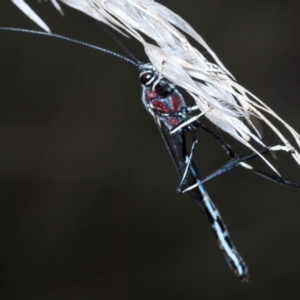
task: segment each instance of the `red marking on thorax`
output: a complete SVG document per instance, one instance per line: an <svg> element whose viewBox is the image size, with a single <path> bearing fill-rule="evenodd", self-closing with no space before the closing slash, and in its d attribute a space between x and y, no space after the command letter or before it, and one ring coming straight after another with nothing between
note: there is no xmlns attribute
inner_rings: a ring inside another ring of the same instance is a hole
<svg viewBox="0 0 300 300"><path fill-rule="evenodd" d="M170 108L166 105L160 100L153 100L155 101L151 101L151 106L155 109L161 113L167 114L172 112L171 111Z"/></svg>
<svg viewBox="0 0 300 300"><path fill-rule="evenodd" d="M147 101L150 101L154 99L159 96L156 92L150 89L149 88L146 92L146 93L145 97Z"/></svg>
<svg viewBox="0 0 300 300"><path fill-rule="evenodd" d="M179 123L178 119L173 117L169 117L171 118L167 118L167 122L170 126L174 127L178 125Z"/></svg>
<svg viewBox="0 0 300 300"><path fill-rule="evenodd" d="M171 96L171 100L173 111L177 112L179 108L179 103L180 101L176 94L174 94Z"/></svg>
<svg viewBox="0 0 300 300"><path fill-rule="evenodd" d="M161 97L160 94L155 91L151 89L147 89L145 93L145 97L146 101L150 102L152 108L163 114L168 114L175 113L179 111L181 104L180 99L176 93L169 95L166 97ZM175 122L174 120L170 122Z"/></svg>

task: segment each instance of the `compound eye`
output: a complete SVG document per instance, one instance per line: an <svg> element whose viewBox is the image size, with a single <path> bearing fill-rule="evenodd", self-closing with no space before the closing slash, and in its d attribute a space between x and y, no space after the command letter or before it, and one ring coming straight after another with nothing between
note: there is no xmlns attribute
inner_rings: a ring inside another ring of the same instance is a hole
<svg viewBox="0 0 300 300"><path fill-rule="evenodd" d="M143 85L146 85L150 83L151 82L152 74L151 72L146 72L144 73L139 77L140 81Z"/></svg>

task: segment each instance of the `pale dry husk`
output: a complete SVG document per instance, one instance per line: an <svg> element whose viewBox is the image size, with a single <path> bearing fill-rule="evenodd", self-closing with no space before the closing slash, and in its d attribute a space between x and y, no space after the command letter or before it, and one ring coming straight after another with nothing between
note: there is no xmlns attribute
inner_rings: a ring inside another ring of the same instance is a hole
<svg viewBox="0 0 300 300"><path fill-rule="evenodd" d="M142 43L151 63L159 70L164 61L163 76L184 89L192 96L201 111L206 111L205 116L220 128L234 137L252 150L256 151L249 142L251 138L263 146L265 146L249 116L253 115L262 120L271 127L288 149L296 161L300 165L300 155L278 129L265 117L264 113L269 114L282 123L292 135L300 148L300 135L284 121L271 109L259 99L237 83L233 77L197 32L185 21L181 17L162 5L152 0L59 0L64 3L87 14L92 17L122 32L132 36ZM12 0L20 9L45 30L50 31L47 26L29 7L24 0ZM183 32L196 40L213 58L214 63L208 62L202 54L190 44ZM151 38L156 45L146 42L141 33ZM56 0L50 0L60 12L62 12Z"/></svg>

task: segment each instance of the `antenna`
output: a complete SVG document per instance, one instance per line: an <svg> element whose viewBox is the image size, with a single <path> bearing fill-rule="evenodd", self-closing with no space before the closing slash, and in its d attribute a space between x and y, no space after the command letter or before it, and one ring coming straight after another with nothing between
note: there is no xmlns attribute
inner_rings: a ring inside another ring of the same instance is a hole
<svg viewBox="0 0 300 300"><path fill-rule="evenodd" d="M31 30L18 28L8 27L0 27L0 30L5 31L9 31L27 33L39 35L56 38L59 39L77 44L88 47L116 57L125 61L138 67L140 66L140 62L136 59L136 61L135 61L110 50L91 44L74 39L56 34L46 32ZM125 49L124 47L124 50L128 53ZM130 56L134 57L132 54Z"/></svg>
<svg viewBox="0 0 300 300"><path fill-rule="evenodd" d="M129 50L115 34L110 30L108 26L105 25L105 24L98 21L97 23L101 26L102 30L114 40L127 54L137 62L138 62L140 66L141 63Z"/></svg>

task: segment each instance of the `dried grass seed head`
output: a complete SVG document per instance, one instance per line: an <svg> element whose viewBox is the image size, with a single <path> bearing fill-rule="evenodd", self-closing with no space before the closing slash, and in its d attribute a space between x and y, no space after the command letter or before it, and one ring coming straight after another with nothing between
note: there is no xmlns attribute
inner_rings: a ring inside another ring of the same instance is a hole
<svg viewBox="0 0 300 300"><path fill-rule="evenodd" d="M285 137L264 114L269 114L282 123L292 135L300 148L300 135L259 99L236 82L234 78L202 38L186 21L166 7L152 0L60 0L60 1L106 24L126 35L131 35L142 43L151 63L159 70L164 60L163 76L184 89L192 96L201 111L207 111L205 116L217 126L234 137L253 151L257 152L250 143L251 138L262 146L265 146L259 134L251 120L250 116L252 115L264 121L277 135L290 151L295 160L300 164L300 156ZM24 0L12 0L20 9L45 30L50 30L47 26L30 8ZM182 32L190 36L202 46L214 59L214 63L210 63L197 49L192 46ZM156 45L146 42L141 33L154 41ZM51 0L54 6L62 13L60 6L56 0Z"/></svg>

